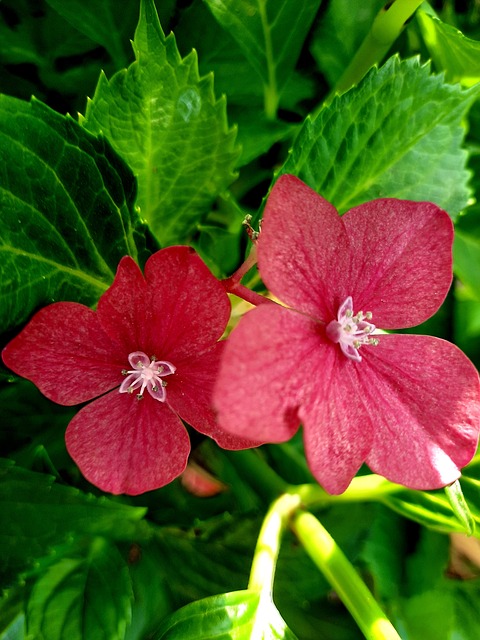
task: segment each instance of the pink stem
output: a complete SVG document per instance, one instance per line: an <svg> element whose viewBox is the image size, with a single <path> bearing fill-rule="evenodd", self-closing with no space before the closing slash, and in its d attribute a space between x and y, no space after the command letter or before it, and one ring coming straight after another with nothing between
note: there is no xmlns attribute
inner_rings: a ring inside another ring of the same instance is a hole
<svg viewBox="0 0 480 640"><path fill-rule="evenodd" d="M249 255L242 265L228 278L224 279L222 282L227 292L234 294L248 302L256 306L263 303L272 301L265 297L249 289L245 286L241 284L241 280L245 275L257 262L257 255L256 246L254 245L251 250Z"/></svg>

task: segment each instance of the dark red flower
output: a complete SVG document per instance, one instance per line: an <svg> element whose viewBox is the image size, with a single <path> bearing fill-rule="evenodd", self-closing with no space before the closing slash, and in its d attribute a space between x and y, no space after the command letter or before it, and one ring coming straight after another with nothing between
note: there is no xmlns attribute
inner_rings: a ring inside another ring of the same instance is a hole
<svg viewBox="0 0 480 640"><path fill-rule="evenodd" d="M291 439L302 422L307 460L314 475L330 494L344 491L363 463L390 480L417 489L434 489L453 482L475 453L480 425L480 397L478 372L462 352L450 342L428 336L378 333L377 326L387 330L418 325L436 312L448 292L452 278L452 224L447 214L432 203L379 199L356 207L340 217L334 207L294 176L284 175L275 183L267 202L257 249L260 274L267 288L287 306L263 304L246 314L229 338L222 362L215 397L221 427L242 437L277 443Z"/></svg>
<svg viewBox="0 0 480 640"><path fill-rule="evenodd" d="M178 246L164 249L151 256L145 266L145 277L131 257L121 259L113 284L100 299L96 312L78 303L59 302L40 310L20 334L7 345L2 354L5 364L18 374L32 381L48 398L62 405L73 405L96 399L78 412L67 428L66 443L69 452L86 478L101 489L113 493L137 494L163 486L181 474L185 468L190 450L189 437L180 417L201 433L211 436L224 448L243 448L247 444L218 429L211 405L211 396L224 343L219 341L229 318L230 303L223 287L191 248Z"/></svg>

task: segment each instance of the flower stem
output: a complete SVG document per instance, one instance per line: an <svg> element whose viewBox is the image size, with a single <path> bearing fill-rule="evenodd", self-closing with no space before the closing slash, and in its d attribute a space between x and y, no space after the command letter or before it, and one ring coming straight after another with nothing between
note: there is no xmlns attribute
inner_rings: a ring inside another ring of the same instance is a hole
<svg viewBox="0 0 480 640"><path fill-rule="evenodd" d="M376 17L367 35L325 102L328 105L336 94L341 94L359 82L371 67L381 61L401 32L406 22L421 4L424 0L394 0L390 5L382 8Z"/></svg>
<svg viewBox="0 0 480 640"><path fill-rule="evenodd" d="M274 576L279 552L282 534L289 523L291 516L300 505L300 496L286 493L273 502L263 522L256 546L248 585L248 589L267 593L271 596L273 589Z"/></svg>
<svg viewBox="0 0 480 640"><path fill-rule="evenodd" d="M307 512L300 512L294 518L293 523L294 531L308 554L337 593L356 621L358 625L368 640L400 640L400 637L377 603L373 596L356 571L333 539L320 522L311 514Z"/></svg>
<svg viewBox="0 0 480 640"><path fill-rule="evenodd" d="M250 303L255 306L265 303L271 303L273 302L269 299L241 284L241 280L256 263L257 261L257 256L256 247L254 244L247 258L237 270L229 277L223 280L222 283L227 292L235 295Z"/></svg>

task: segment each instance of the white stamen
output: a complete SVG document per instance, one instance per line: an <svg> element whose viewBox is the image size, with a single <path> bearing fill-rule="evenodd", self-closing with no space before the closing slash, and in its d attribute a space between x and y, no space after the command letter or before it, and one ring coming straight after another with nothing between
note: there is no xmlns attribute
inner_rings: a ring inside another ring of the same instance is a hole
<svg viewBox="0 0 480 640"><path fill-rule="evenodd" d="M364 345L376 346L379 339L370 337L377 327L368 321L372 319L372 313L360 311L355 316L353 310L353 301L350 295L342 304L339 309L337 315L337 320L333 320L326 326L326 333L329 339L339 344L342 351L346 357L355 361L360 362L362 358L359 353L360 347Z"/></svg>
<svg viewBox="0 0 480 640"><path fill-rule="evenodd" d="M171 363L167 361L158 361L155 356L148 357L145 353L140 351L129 354L128 359L132 369L128 370L124 369L121 371L122 375L127 376L123 381L119 389L119 393L127 393L131 394L138 388L137 400L143 399L145 388L155 400L162 402L166 402L166 388L167 382L161 378L175 373L176 367Z"/></svg>

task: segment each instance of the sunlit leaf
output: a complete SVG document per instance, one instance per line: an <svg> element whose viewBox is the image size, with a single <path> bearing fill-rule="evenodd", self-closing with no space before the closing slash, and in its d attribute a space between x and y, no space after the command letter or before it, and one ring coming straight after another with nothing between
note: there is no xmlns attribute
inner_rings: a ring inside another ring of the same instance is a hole
<svg viewBox="0 0 480 640"><path fill-rule="evenodd" d="M138 180L139 187L137 203L145 220L162 244L185 241L199 219L207 213L216 196L235 179L233 171L238 154L235 144L235 131L227 126L225 99L215 100L212 75L199 78L195 51L182 59L178 51L173 34L164 37L152 0L142 0L140 20L135 34L134 45L136 60L128 69L118 72L109 80L102 74L93 99L88 104L83 126L96 133L102 132L133 170Z"/></svg>
<svg viewBox="0 0 480 640"><path fill-rule="evenodd" d="M466 37L457 29L443 22L437 18L423 11L418 11L417 17L425 43L439 71L445 71L447 79L452 82L461 82L466 86L471 86L480 81L480 42Z"/></svg>
<svg viewBox="0 0 480 640"><path fill-rule="evenodd" d="M257 592L251 591L238 591L215 596L194 602L184 607L170 616L161 626L159 630L152 640L295 640L296 636L290 631L270 599L262 596Z"/></svg>
<svg viewBox="0 0 480 640"><path fill-rule="evenodd" d="M372 69L360 84L336 99L313 119L307 118L293 145L290 155L279 173L294 173L343 212L358 204L375 198L388 197L434 202L449 212L453 218L468 204L470 192L468 185L469 173L466 168L467 153L462 147L464 132L461 122L465 113L480 92L479 88L463 90L457 85L446 84L441 76L431 75L428 65L421 65L416 57L402 62L398 57L391 57L381 69Z"/></svg>

